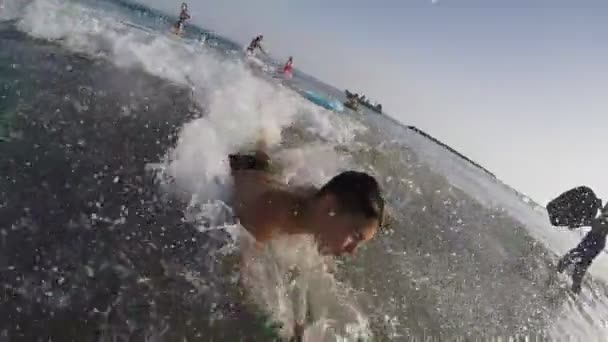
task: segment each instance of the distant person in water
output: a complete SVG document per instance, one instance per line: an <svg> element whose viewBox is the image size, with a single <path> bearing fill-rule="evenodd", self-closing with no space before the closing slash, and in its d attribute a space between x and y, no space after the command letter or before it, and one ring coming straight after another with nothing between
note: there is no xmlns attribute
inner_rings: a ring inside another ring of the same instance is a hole
<svg viewBox="0 0 608 342"><path fill-rule="evenodd" d="M271 171L272 164L262 145L254 154L236 154L228 156L234 180L234 206L236 214L243 226L255 237L257 246L261 246L275 237L282 235L306 234L314 237L322 254L337 256L354 253L358 246L374 237L382 223L384 211L384 202L379 185L374 177L362 172L350 171L343 172L337 175L319 189L313 188L296 188L279 181Z"/></svg>
<svg viewBox="0 0 608 342"><path fill-rule="evenodd" d="M263 39L263 35L259 35L252 39L252 40L246 50L249 55L252 55L255 51L255 49L258 49L264 53L266 53L263 48L262 49L261 43Z"/></svg>
<svg viewBox="0 0 608 342"><path fill-rule="evenodd" d="M290 76L292 76L291 75L293 71L293 57L290 56L287 61L283 68L283 74Z"/></svg>
<svg viewBox="0 0 608 342"><path fill-rule="evenodd" d="M190 19L191 17L188 10L188 6L187 3L182 3L179 18L177 22L174 27L175 34L182 34L183 32L184 25L186 20Z"/></svg>
<svg viewBox="0 0 608 342"><path fill-rule="evenodd" d="M574 265L574 269L572 275L572 291L577 294L581 291L582 280L593 261L602 251L605 248L608 231L608 204L600 211L600 215L592 219L590 223L591 229L577 246L577 247L571 250L563 257L558 261L557 270L560 273L564 272L568 267ZM601 208L601 201L596 205Z"/></svg>

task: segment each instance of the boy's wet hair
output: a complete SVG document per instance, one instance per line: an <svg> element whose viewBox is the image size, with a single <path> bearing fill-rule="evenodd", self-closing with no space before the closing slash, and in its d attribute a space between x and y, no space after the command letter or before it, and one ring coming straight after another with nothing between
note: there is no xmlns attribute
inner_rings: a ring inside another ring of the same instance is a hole
<svg viewBox="0 0 608 342"><path fill-rule="evenodd" d="M373 218L378 219L380 225L382 225L384 210L384 200L382 196L380 187L375 178L366 173L354 171L345 171L334 177L318 191L317 196L321 196L327 194L332 194L338 201L342 212L350 214L362 214L367 218Z"/></svg>

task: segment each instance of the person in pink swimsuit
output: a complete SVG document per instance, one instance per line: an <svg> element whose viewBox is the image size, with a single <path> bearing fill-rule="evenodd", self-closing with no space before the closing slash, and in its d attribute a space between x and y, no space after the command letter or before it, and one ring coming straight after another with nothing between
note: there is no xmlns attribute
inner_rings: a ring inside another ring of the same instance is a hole
<svg viewBox="0 0 608 342"><path fill-rule="evenodd" d="M290 56L287 61L283 68L283 74L287 76L291 77L293 69L293 57Z"/></svg>

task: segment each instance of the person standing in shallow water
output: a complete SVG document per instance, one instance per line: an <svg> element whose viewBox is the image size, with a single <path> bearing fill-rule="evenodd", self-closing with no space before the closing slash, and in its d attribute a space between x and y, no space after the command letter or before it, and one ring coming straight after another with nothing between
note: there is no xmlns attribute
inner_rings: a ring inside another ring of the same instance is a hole
<svg viewBox="0 0 608 342"><path fill-rule="evenodd" d="M290 77L292 77L291 76L293 72L293 57L290 56L284 66L282 71L285 76Z"/></svg>
<svg viewBox="0 0 608 342"><path fill-rule="evenodd" d="M593 261L605 247L608 230L608 204L605 205L599 216L592 220L591 225L591 229L577 246L577 247L571 250L563 257L558 261L557 270L560 274L567 268L574 265L574 269L572 275L572 291L577 294L581 291L582 280Z"/></svg>
<svg viewBox="0 0 608 342"><path fill-rule="evenodd" d="M263 35L259 35L252 39L246 50L247 54L251 56L252 55L253 55L256 49L259 49L262 53L266 53L261 44L261 43L263 39Z"/></svg>
<svg viewBox="0 0 608 342"><path fill-rule="evenodd" d="M179 18L177 22L174 27L174 33L178 35L183 34L183 30L186 19L187 20L191 18L190 13L189 15L188 7L187 3L182 3Z"/></svg>

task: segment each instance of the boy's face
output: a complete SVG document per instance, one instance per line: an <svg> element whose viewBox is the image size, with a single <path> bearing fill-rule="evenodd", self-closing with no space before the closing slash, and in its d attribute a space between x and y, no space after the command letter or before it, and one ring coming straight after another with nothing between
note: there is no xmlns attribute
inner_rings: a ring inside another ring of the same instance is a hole
<svg viewBox="0 0 608 342"><path fill-rule="evenodd" d="M338 256L346 254L353 254L358 246L374 237L379 227L379 223L378 219L372 218L367 218L360 214L341 213L335 199L331 198L327 199L321 199L319 204L320 208L315 224L316 235L320 245L322 253L334 255Z"/></svg>

